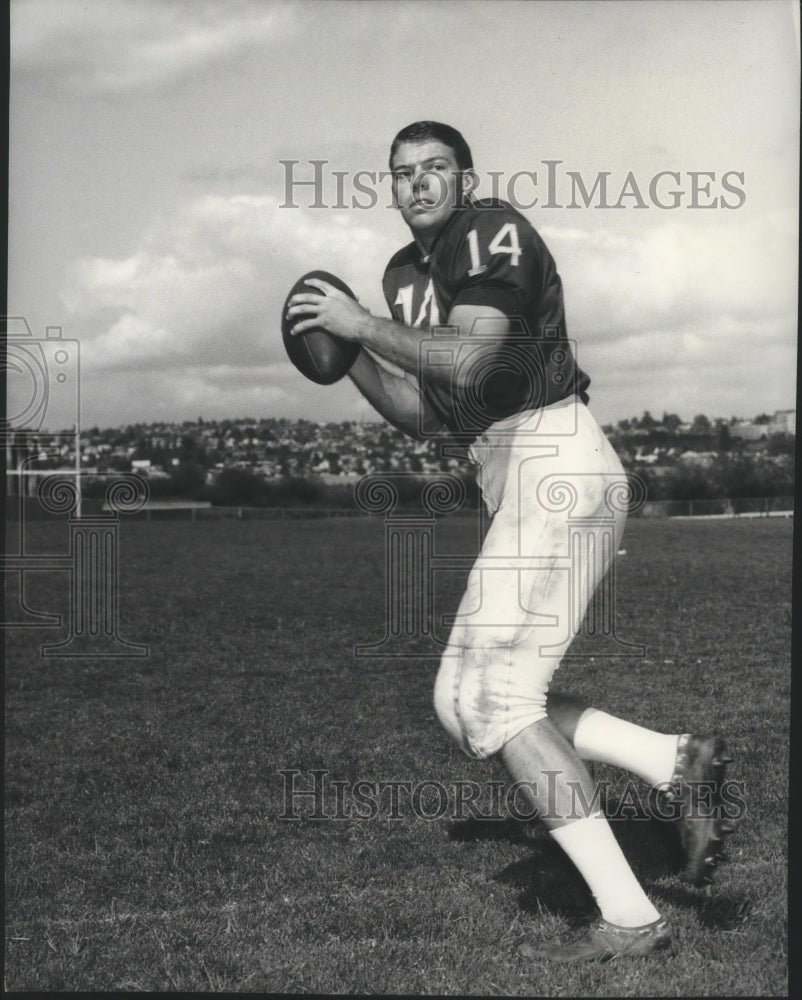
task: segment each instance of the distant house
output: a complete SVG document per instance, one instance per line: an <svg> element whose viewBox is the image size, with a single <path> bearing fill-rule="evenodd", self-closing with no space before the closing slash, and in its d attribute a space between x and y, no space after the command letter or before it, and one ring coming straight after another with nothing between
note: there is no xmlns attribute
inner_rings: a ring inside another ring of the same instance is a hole
<svg viewBox="0 0 802 1000"><path fill-rule="evenodd" d="M770 421L763 423L755 423L751 421L739 421L729 427L731 437L745 442L752 442L766 440L775 434L782 434L795 435L795 409L776 411Z"/></svg>
<svg viewBox="0 0 802 1000"><path fill-rule="evenodd" d="M679 460L684 463L708 467L714 463L717 456L715 452L699 452L692 450L687 450L682 453Z"/></svg>
<svg viewBox="0 0 802 1000"><path fill-rule="evenodd" d="M754 441L766 440L769 433L769 425L765 424L754 424L750 421L740 421L729 427L731 438L747 442Z"/></svg>
<svg viewBox="0 0 802 1000"><path fill-rule="evenodd" d="M795 410L792 409L788 410L776 411L769 426L772 433L783 433L791 435L795 435Z"/></svg>

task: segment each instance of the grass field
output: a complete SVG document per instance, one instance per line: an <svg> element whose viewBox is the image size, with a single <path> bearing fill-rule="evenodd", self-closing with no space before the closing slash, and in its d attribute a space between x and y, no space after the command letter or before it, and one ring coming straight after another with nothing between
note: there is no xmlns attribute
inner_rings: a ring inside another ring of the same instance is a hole
<svg viewBox="0 0 802 1000"><path fill-rule="evenodd" d="M736 756L730 775L744 783L748 807L710 894L685 885L669 825L653 819L616 819L612 825L640 879L675 929L675 956L578 968L527 963L514 950L522 937L550 934L595 913L583 883L537 823L431 814L438 804L424 796L415 810L402 795L393 816L390 785L372 819L335 797L359 780L449 787L472 780L485 793L503 775L497 763L467 760L441 731L430 704L436 661L433 644L412 638L407 658L354 658L353 648L383 635L385 584L383 526L379 518L299 522L220 521L201 524L122 521L120 558L120 635L150 648L140 659L43 659L39 646L64 636L65 629L14 629L7 632L6 707L6 989L10 991L189 991L556 996L786 996L786 862L790 682L791 521L631 521L617 569L618 635L647 647L643 657L591 658L593 647L562 665L556 682L608 710L665 732L720 730ZM30 573L25 595L30 607L68 615L66 573ZM298 819L286 819L285 771L297 771L297 787L312 788L311 770L326 771L326 819L313 819L313 799L291 800ZM450 518L437 525L442 552L474 552L477 528L470 518ZM56 522L29 525L28 547L43 552L66 551L66 526ZM454 610L464 577L453 571L437 582L436 613ZM595 777L613 782L607 805L613 810L626 776L597 765Z"/></svg>

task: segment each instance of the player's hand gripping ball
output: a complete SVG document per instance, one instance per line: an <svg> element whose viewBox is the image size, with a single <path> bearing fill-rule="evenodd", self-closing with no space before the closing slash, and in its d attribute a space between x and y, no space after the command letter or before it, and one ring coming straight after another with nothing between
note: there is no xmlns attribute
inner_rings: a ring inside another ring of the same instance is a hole
<svg viewBox="0 0 802 1000"><path fill-rule="evenodd" d="M307 284L308 279L317 279L327 282L353 299L357 297L341 279L325 271L312 271L300 278L289 292L282 311L282 336L286 352L294 365L307 378L321 385L333 384L343 378L353 365L360 350L360 345L330 333L323 328L315 327L294 336L291 332L292 326L307 317L300 314L288 318L287 310L290 299L298 293L322 294L318 289Z"/></svg>

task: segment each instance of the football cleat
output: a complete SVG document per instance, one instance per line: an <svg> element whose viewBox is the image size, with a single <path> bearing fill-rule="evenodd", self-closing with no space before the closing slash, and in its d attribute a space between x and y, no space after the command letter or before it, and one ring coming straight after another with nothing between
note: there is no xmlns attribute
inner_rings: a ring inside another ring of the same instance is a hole
<svg viewBox="0 0 802 1000"><path fill-rule="evenodd" d="M632 928L618 926L601 918L583 930L571 930L554 938L536 942L525 942L518 946L518 953L528 959L562 963L595 961L605 962L621 957L645 957L656 951L670 949L671 937L667 921L661 919L649 924Z"/></svg>
<svg viewBox="0 0 802 1000"><path fill-rule="evenodd" d="M675 801L679 804L678 827L681 844L686 858L685 875L694 886L710 885L716 865L725 858L721 850L724 836L735 828L721 819L722 802L721 787L725 779L726 767L732 761L721 738L686 734L679 737L674 774L665 794L669 801Z"/></svg>

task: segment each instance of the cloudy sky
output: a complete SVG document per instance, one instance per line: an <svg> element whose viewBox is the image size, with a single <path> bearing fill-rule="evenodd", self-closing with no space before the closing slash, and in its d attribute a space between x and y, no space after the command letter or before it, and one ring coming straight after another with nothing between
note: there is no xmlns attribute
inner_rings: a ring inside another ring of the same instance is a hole
<svg viewBox="0 0 802 1000"><path fill-rule="evenodd" d="M422 117L447 121L462 130L473 149L484 192L517 199L550 246L564 281L569 329L583 367L592 375L591 406L602 423L650 411L747 417L796 405L799 23L793 0L674 0L587 2L348 0L11 0L11 55L9 315L25 318L37 339L53 324L80 344L80 404L83 425L113 426L141 421L280 416L328 420L370 418L371 412L348 380L331 387L313 386L285 360L278 327L282 303L291 284L308 269L323 268L343 277L369 309L386 316L380 276L389 255L409 238L382 178L390 140L399 128ZM56 424L76 405L69 382L64 396L54 392L49 417ZM312 179L319 160L320 188L290 183ZM11 397L28 390L11 379Z"/></svg>

